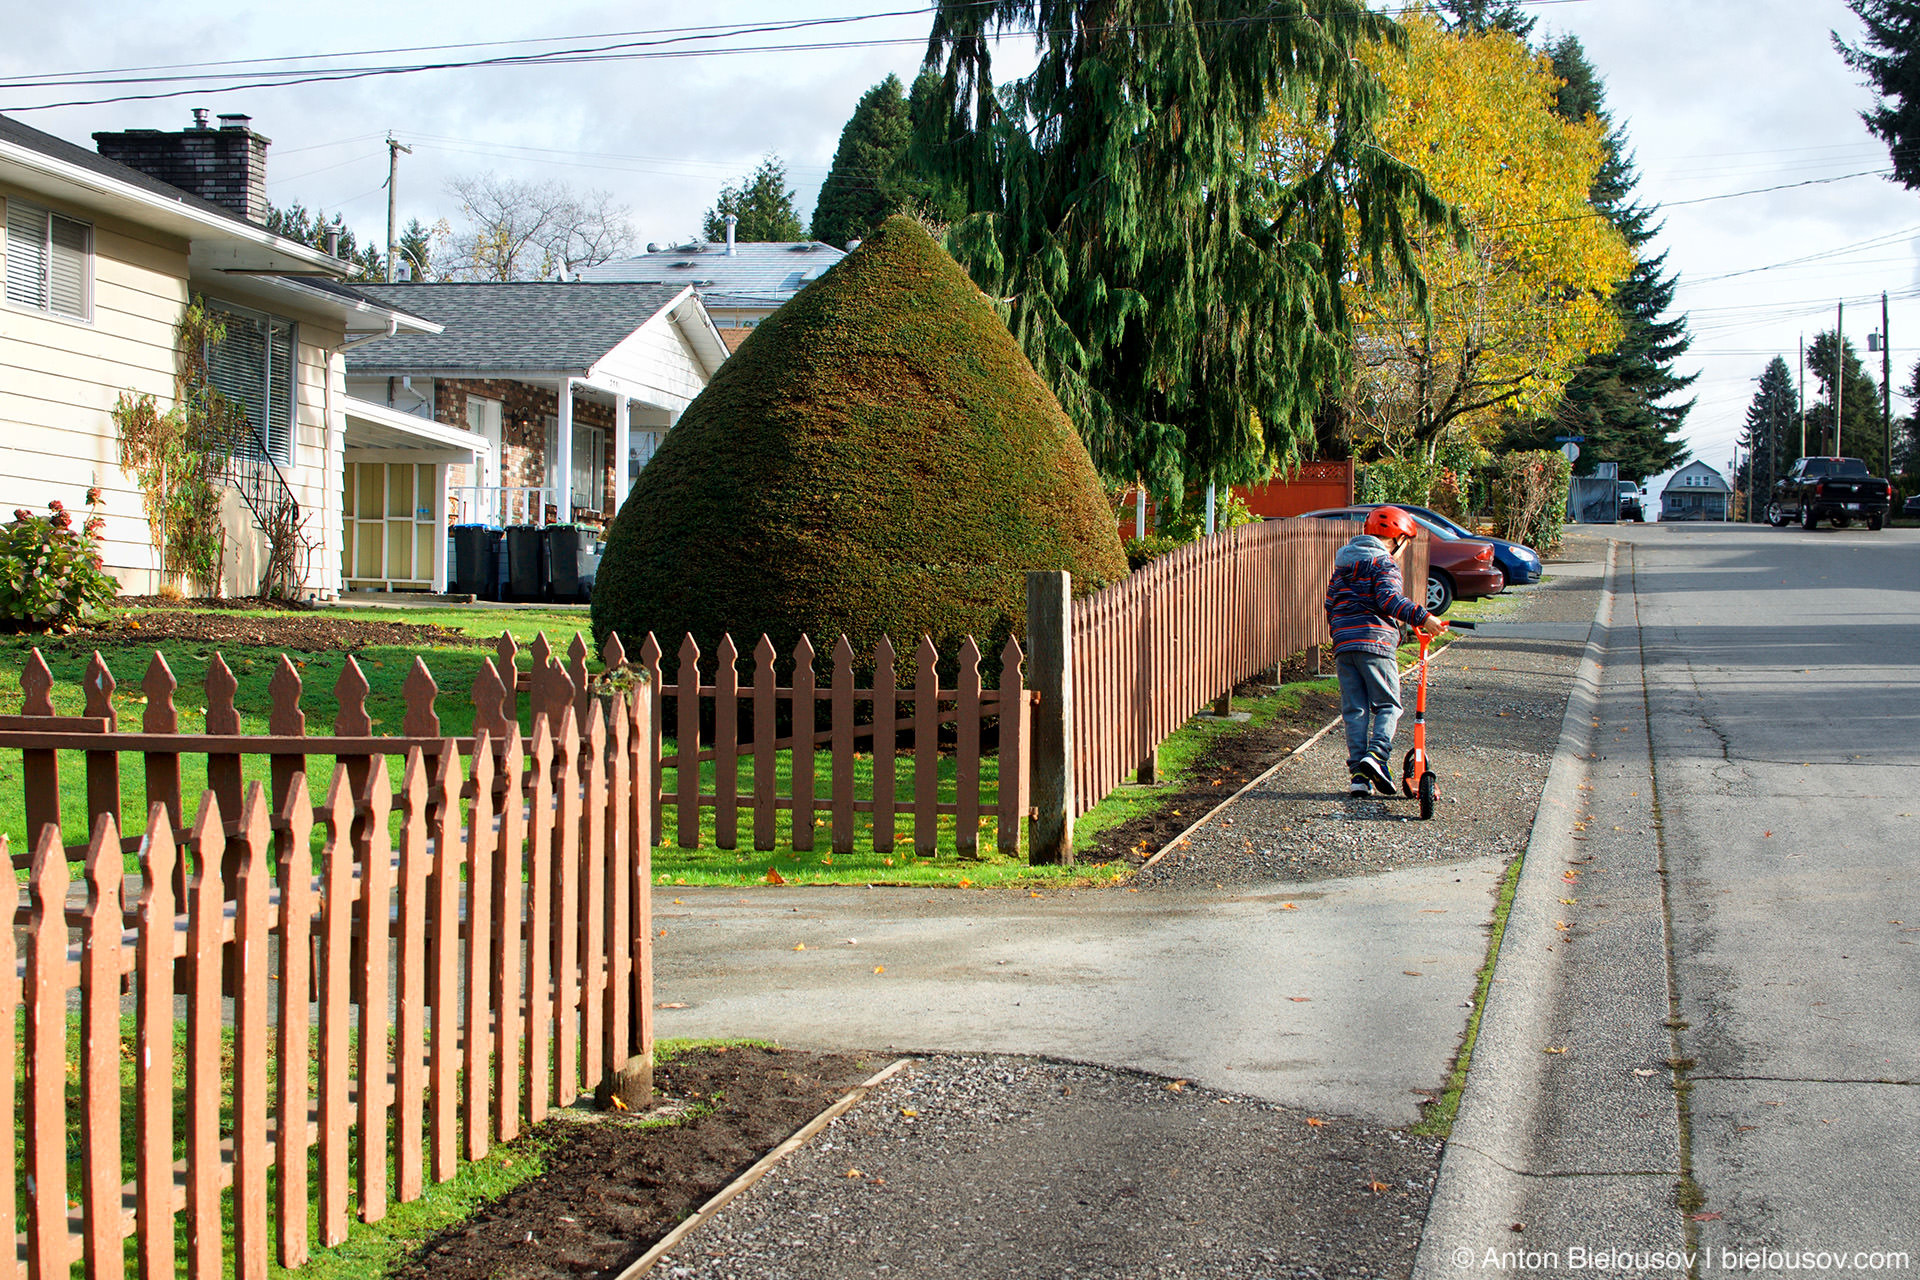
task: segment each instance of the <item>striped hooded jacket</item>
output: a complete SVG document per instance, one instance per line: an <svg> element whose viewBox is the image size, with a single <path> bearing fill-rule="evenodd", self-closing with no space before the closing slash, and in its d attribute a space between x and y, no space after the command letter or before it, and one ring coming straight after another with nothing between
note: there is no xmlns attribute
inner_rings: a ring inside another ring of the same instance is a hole
<svg viewBox="0 0 1920 1280"><path fill-rule="evenodd" d="M1335 653L1354 650L1392 657L1399 641L1397 621L1416 627L1428 618L1428 610L1404 594L1401 569L1383 540L1368 534L1357 535L1337 552L1324 603Z"/></svg>

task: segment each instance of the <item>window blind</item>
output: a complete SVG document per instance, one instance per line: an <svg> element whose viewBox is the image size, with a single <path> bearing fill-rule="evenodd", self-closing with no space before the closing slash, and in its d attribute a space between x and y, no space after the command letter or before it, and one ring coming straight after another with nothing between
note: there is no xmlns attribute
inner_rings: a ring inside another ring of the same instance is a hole
<svg viewBox="0 0 1920 1280"><path fill-rule="evenodd" d="M5 295L10 302L83 320L90 317L90 281L91 227L67 218L9 199L6 212Z"/></svg>
<svg viewBox="0 0 1920 1280"><path fill-rule="evenodd" d="M9 199L6 208L5 294L8 301L29 307L44 308L46 295L47 233L46 214Z"/></svg>
<svg viewBox="0 0 1920 1280"><path fill-rule="evenodd" d="M294 386L293 372L294 332L291 323L224 312L219 317L225 329L224 337L208 351L209 378L214 388L244 410L252 429L244 439L231 442L236 454L266 456L283 465L290 464Z"/></svg>

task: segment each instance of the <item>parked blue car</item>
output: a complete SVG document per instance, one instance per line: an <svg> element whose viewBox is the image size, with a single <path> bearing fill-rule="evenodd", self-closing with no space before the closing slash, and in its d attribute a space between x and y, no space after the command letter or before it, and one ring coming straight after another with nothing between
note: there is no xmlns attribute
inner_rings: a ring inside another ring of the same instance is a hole
<svg viewBox="0 0 1920 1280"><path fill-rule="evenodd" d="M1445 516L1426 508L1403 503L1398 506L1443 527L1459 536L1468 537L1491 543L1495 549L1495 564L1504 573L1508 586L1530 584L1538 581L1542 574L1542 561L1534 550L1522 544L1472 532Z"/></svg>

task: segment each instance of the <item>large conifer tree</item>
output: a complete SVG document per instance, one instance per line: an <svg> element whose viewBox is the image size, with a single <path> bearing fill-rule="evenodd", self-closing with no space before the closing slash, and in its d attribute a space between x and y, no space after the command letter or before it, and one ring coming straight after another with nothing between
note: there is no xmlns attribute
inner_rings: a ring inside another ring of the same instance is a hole
<svg viewBox="0 0 1920 1280"><path fill-rule="evenodd" d="M831 169L820 189L811 220L811 237L835 245L866 237L886 217L899 210L899 197L894 188L896 171L910 139L911 123L903 87L898 77L891 75L863 95L842 132Z"/></svg>
<svg viewBox="0 0 1920 1280"><path fill-rule="evenodd" d="M1787 470L1797 456L1797 398L1791 371L1782 357L1776 356L1765 368L1747 412L1741 444L1748 452L1753 472L1753 490L1757 507L1763 509L1775 480ZM1747 466L1742 466L1737 480L1744 492L1747 478Z"/></svg>
<svg viewBox="0 0 1920 1280"><path fill-rule="evenodd" d="M1920 0L1849 0L1849 7L1867 27L1867 38L1860 46L1849 45L1832 32L1834 44L1847 63L1863 75L1879 97L1874 108L1861 114L1870 132L1887 143L1894 170L1894 179L1910 189L1920 189Z"/></svg>
<svg viewBox="0 0 1920 1280"><path fill-rule="evenodd" d="M1348 321L1331 277L1358 253L1417 279L1402 219L1450 217L1417 172L1368 143L1382 91L1353 55L1366 41L1401 39L1392 20L1353 0L940 0L927 65L944 67L940 102L929 103L914 151L934 171L954 177L970 212L949 231L948 245L988 296L999 300L1014 335L1061 401L1109 479L1143 478L1158 496L1176 501L1186 484L1250 479L1312 447L1314 412L1338 386L1347 355ZM1294 186L1260 177L1244 161L1273 102L1292 94L1324 111L1332 138L1324 163ZM1007 30L1035 32L1040 54L1032 75L1001 87L992 80L991 36ZM1346 209L1358 212L1350 242Z"/></svg>
<svg viewBox="0 0 1920 1280"><path fill-rule="evenodd" d="M1442 0L1440 7L1450 29L1478 34L1491 30L1503 31L1525 41L1530 39L1537 20L1523 10L1517 0Z"/></svg>
<svg viewBox="0 0 1920 1280"><path fill-rule="evenodd" d="M1597 462L1618 462L1622 477L1638 481L1671 469L1687 459L1690 452L1677 437L1694 402L1668 403L1694 382L1698 375L1677 375L1671 367L1691 343L1684 316L1668 316L1678 278L1667 270L1665 253L1643 257L1642 250L1658 233L1654 209L1637 203L1632 197L1638 178L1624 129L1612 123L1606 111L1604 89L1577 38L1567 34L1546 49L1563 84L1556 104L1561 115L1575 121L1594 115L1607 125L1608 159L1594 179L1591 198L1596 209L1619 229L1635 252L1637 265L1615 291L1612 302L1623 323L1623 338L1614 350L1594 357L1572 378L1554 420L1517 424L1509 437L1512 444L1537 448L1559 434L1585 435L1579 469L1589 472Z"/></svg>
<svg viewBox="0 0 1920 1280"><path fill-rule="evenodd" d="M1850 342L1841 343L1839 364L1836 369L1835 332L1824 329L1809 342L1806 354L1808 372L1818 384L1807 406L1807 452L1808 456L1841 455L1862 459L1875 475L1887 476L1886 435L1878 383L1866 370ZM1842 425L1837 442L1834 434L1836 372L1840 373L1840 418Z"/></svg>

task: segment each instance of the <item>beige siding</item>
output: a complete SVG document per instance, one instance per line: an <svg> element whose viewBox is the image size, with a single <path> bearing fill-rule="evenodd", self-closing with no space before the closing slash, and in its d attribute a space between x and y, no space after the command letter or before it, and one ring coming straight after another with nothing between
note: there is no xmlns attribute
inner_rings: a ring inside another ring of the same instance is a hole
<svg viewBox="0 0 1920 1280"><path fill-rule="evenodd" d="M597 368L639 388L633 395L678 412L704 389L707 378L693 349L683 335L679 325L666 315L657 316L599 361Z"/></svg>
<svg viewBox="0 0 1920 1280"><path fill-rule="evenodd" d="M0 514L23 506L41 512L56 497L78 513L88 487L99 485L105 498L107 565L130 591L151 591L153 558L139 492L117 464L119 443L108 412L126 390L154 395L164 408L171 403L173 378L172 335L187 296L187 245L132 226L95 218L31 194L0 186L0 199L16 198L80 218L93 225L93 317L82 323L0 303Z"/></svg>

